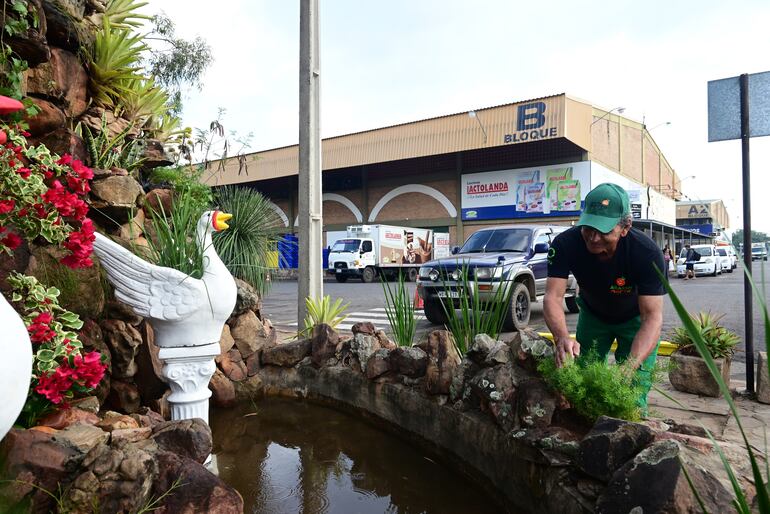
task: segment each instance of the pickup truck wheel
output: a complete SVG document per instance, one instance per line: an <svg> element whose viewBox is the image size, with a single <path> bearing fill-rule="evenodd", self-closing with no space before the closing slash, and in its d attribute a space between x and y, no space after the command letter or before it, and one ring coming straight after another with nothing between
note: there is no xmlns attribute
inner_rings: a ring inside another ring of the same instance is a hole
<svg viewBox="0 0 770 514"><path fill-rule="evenodd" d="M565 296L565 303L567 308L570 313L579 313L580 311L577 301L577 295L571 296Z"/></svg>
<svg viewBox="0 0 770 514"><path fill-rule="evenodd" d="M447 315L441 303L441 301L436 298L429 298L424 299L424 313L427 320L433 324L440 325L446 325L448 321Z"/></svg>
<svg viewBox="0 0 770 514"><path fill-rule="evenodd" d="M406 277L409 282L416 282L419 274L419 270L414 267L412 267L407 269Z"/></svg>
<svg viewBox="0 0 770 514"><path fill-rule="evenodd" d="M375 270L371 267L367 267L363 270L362 275L362 282L366 283L370 283L374 281L376 274Z"/></svg>
<svg viewBox="0 0 770 514"><path fill-rule="evenodd" d="M347 281L348 277L340 273L341 274L335 274L335 278L337 282L341 283L345 283Z"/></svg>
<svg viewBox="0 0 770 514"><path fill-rule="evenodd" d="M509 307L508 306L506 317L503 324L503 328L508 331L520 331L527 327L530 319L531 310L529 290L525 284L519 282L514 284Z"/></svg>

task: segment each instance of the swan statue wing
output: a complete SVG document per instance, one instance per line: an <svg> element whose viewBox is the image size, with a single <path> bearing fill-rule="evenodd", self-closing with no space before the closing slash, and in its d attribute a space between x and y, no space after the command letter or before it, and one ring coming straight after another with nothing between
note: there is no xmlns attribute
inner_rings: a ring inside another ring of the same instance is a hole
<svg viewBox="0 0 770 514"><path fill-rule="evenodd" d="M115 297L132 308L140 316L166 320L182 320L204 307L207 297L205 283L175 269L154 265L140 258L102 234L97 233L94 248L107 273L111 283L115 288Z"/></svg>

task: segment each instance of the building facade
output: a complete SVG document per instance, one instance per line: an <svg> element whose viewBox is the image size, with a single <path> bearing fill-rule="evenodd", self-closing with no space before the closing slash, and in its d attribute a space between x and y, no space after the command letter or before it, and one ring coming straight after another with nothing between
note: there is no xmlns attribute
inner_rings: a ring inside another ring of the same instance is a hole
<svg viewBox="0 0 770 514"><path fill-rule="evenodd" d="M473 232L486 226L504 223L531 222L570 224L577 220L588 191L601 182L614 182L625 188L631 197L633 214L638 225L662 245L693 237L692 233L674 227L680 179L643 125L565 94L561 94L323 139L322 148L323 215L326 246L353 224L376 223L412 226L450 233L451 244L460 244ZM208 173L204 179L210 186L238 184L256 188L270 198L288 233L298 227L298 145L258 152L224 162L224 170Z"/></svg>
<svg viewBox="0 0 770 514"><path fill-rule="evenodd" d="M722 200L712 199L713 200L683 201L677 203L676 212L676 223L678 227L711 236L717 236L730 227L729 215Z"/></svg>

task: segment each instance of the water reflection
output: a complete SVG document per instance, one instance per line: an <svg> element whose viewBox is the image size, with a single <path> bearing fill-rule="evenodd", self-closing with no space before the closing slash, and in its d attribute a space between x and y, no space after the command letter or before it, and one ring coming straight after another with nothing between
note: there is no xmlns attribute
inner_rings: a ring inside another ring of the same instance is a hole
<svg viewBox="0 0 770 514"><path fill-rule="evenodd" d="M326 408L294 400L266 399L253 406L216 411L212 417L214 445L220 476L242 494L247 512L260 513L491 513L501 511L480 489L463 477L436 463L420 449L351 416Z"/></svg>

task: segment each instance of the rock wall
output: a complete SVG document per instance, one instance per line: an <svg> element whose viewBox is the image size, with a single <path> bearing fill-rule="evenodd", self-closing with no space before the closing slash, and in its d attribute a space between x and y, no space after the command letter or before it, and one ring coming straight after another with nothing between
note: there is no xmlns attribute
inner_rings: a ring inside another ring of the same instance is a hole
<svg viewBox="0 0 770 514"><path fill-rule="evenodd" d="M691 435L695 427L669 426L660 422L634 423L602 417L593 425L578 417L537 375L535 355L541 355L551 347L534 333L525 332L504 343L480 335L464 359L456 355L449 332L435 331L414 348L393 348L382 345L373 334L373 328L360 323L353 328L353 338L345 340L327 326L316 326L311 339L292 341L263 349L260 369L251 377L235 383L236 399L245 400L261 395L276 395L310 399L368 416L404 436L441 453L494 493L513 512L563 513L596 512L699 512L699 508L678 462L683 462L711 512L730 510L730 485L709 439ZM725 451L738 463L742 450L728 446ZM751 482L739 471L742 482L751 492Z"/></svg>

